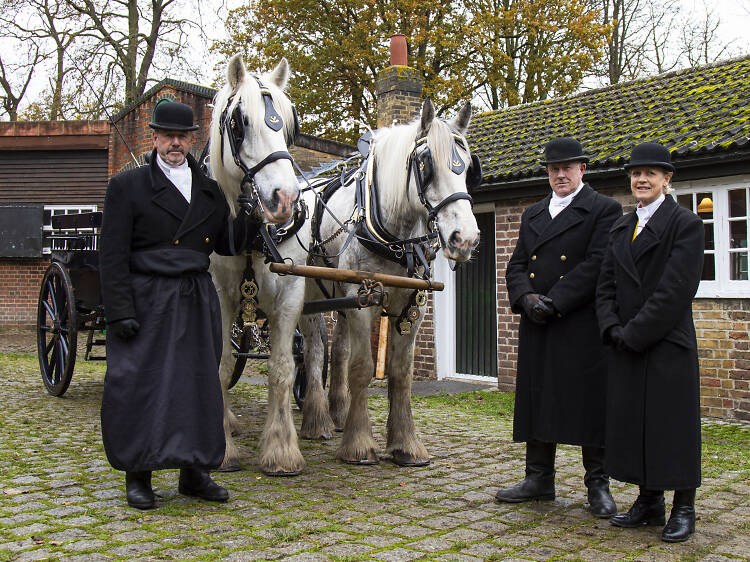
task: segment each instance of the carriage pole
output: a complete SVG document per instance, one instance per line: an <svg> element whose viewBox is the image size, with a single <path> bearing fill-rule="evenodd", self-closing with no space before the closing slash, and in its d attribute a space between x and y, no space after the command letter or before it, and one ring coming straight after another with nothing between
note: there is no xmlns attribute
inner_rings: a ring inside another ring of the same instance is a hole
<svg viewBox="0 0 750 562"><path fill-rule="evenodd" d="M379 282L386 286L436 291L444 290L444 284L440 282L372 272L314 266L299 265L284 263L272 263L268 266L271 272L279 274L287 274L342 282L357 283L367 280Z"/></svg>

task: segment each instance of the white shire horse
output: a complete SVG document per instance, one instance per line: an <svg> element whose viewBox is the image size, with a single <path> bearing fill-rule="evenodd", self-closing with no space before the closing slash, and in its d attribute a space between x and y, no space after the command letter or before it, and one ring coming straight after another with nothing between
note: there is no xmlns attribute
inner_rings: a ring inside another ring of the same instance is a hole
<svg viewBox="0 0 750 562"><path fill-rule="evenodd" d="M241 187L249 182L267 222L282 223L292 216L300 192L287 148L292 142L298 126L293 105L283 91L289 77L289 68L285 58L271 72L258 76L248 74L238 54L229 61L227 72L227 84L216 94L210 133L210 174L217 180L234 212ZM258 288L258 304L270 320L272 353L268 363L268 410L261 441L260 469L266 474L287 475L299 473L304 466L291 413L290 391L294 375L292 348L294 330L300 315L305 282L298 278L283 278L270 273L261 253L252 251L252 263ZM212 254L210 268L220 299L223 323L224 344L220 367L225 411L224 424L226 444L225 458L220 470L237 470L241 468L237 447L231 433L239 428L238 421L231 411L227 389L231 379L235 361L232 356L231 327L237 316L241 300L240 287L248 258L243 256L229 257ZM310 316L300 323L303 330L311 335L305 343L305 357L309 366L301 435L310 438L330 438L333 426L327 411L325 396L320 379L312 380L309 375L314 372L321 375L323 354L318 327L319 317ZM288 292L296 297L286 299Z"/></svg>
<svg viewBox="0 0 750 562"><path fill-rule="evenodd" d="M420 118L408 124L396 125L375 131L370 142L370 156L360 178L337 190L329 199L328 205L337 217L357 217L357 239L347 245L347 237L327 212L322 214L319 240L323 240L325 253L338 268L369 271L404 276L412 269L426 277L425 266L430 263L439 242L446 257L457 262L468 261L479 240L479 232L466 186L477 186L482 177L478 158L470 154L464 135L471 119L471 106L467 103L451 121L436 118L432 103L428 99L423 105ZM367 405L367 388L374 371L370 336L373 323L381 313L381 307L347 310L339 319L335 329L329 393L329 411L338 428L343 423L343 439L336 456L342 461L355 464L372 464L378 461ZM389 404L386 451L395 463L402 466L422 466L429 463L428 453L415 432L410 399L415 337L423 314L414 319L415 290L390 287L386 314L390 317L386 366ZM356 295L357 285L343 284L336 288L348 296ZM315 298L317 283L307 280L308 299ZM402 335L401 324L411 316L412 324L408 333Z"/></svg>

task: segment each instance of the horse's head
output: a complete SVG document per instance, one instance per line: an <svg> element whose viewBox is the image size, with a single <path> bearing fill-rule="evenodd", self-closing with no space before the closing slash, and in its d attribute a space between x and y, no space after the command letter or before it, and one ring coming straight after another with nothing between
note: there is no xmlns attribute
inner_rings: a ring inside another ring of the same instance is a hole
<svg viewBox="0 0 750 562"><path fill-rule="evenodd" d="M257 77L248 73L239 55L235 55L229 62L227 70L227 83L216 95L212 117L210 143L210 171L224 192L232 211L236 213L236 200L244 183L254 190L267 220L271 222L284 222L290 217L299 194L298 184L287 148L293 141L298 129L296 113L292 104L283 91L289 77L289 67L285 58L272 71Z"/></svg>
<svg viewBox="0 0 750 562"><path fill-rule="evenodd" d="M481 180L481 166L477 157L470 153L464 134L468 128L472 111L469 103L465 104L454 119L447 121L436 118L433 105L428 98L423 105L413 153L409 188L428 211L428 221L432 221L437 226L445 257L457 261L470 260L473 249L479 244L479 230L472 209L471 197L467 194L467 187L475 187Z"/></svg>

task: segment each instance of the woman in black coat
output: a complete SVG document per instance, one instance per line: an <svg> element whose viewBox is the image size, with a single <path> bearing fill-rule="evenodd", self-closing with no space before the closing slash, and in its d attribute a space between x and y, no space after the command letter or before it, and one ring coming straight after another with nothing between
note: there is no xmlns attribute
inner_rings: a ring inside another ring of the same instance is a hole
<svg viewBox="0 0 750 562"><path fill-rule="evenodd" d="M666 542L680 542L688 539L695 529L694 501L696 488L700 485L700 452L699 375L697 345L692 315L692 301L699 285L703 265L704 229L701 219L690 210L680 207L671 196L666 195L674 169L668 149L656 143L643 143L634 148L626 168L630 176L632 193L639 203L635 211L624 216L613 225L597 288L597 313L603 341L611 347L608 375L606 446L606 469L615 479L640 485L640 494L628 512L614 516L610 523L621 528L665 524L664 490L675 490L671 515L661 535Z"/></svg>

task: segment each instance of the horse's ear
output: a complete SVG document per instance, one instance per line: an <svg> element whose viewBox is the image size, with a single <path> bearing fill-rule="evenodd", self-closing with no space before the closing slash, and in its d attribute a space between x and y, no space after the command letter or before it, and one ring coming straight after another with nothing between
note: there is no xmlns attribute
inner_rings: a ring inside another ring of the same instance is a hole
<svg viewBox="0 0 750 562"><path fill-rule="evenodd" d="M472 109L471 105L468 101L462 107L459 112L450 123L453 128L461 135L465 134L468 129L472 114Z"/></svg>
<svg viewBox="0 0 750 562"><path fill-rule="evenodd" d="M279 63L269 75L270 81L278 87L283 90L285 87L288 81L290 71L289 70L289 65L287 60L284 56Z"/></svg>
<svg viewBox="0 0 750 562"><path fill-rule="evenodd" d="M236 54L229 61L227 69L227 80L232 91L236 91L238 87L245 79L246 71L240 54Z"/></svg>
<svg viewBox="0 0 750 562"><path fill-rule="evenodd" d="M435 110L430 98L424 100L421 113L421 128L422 134L426 134L429 129L431 123L435 117Z"/></svg>

